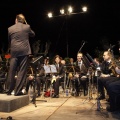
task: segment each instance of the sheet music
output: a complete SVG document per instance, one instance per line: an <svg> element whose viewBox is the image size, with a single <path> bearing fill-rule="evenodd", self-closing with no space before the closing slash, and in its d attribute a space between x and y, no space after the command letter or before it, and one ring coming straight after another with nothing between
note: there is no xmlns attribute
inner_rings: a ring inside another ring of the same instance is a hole
<svg viewBox="0 0 120 120"><path fill-rule="evenodd" d="M46 74L49 73L57 73L57 69L56 69L55 65L44 65L44 69Z"/></svg>

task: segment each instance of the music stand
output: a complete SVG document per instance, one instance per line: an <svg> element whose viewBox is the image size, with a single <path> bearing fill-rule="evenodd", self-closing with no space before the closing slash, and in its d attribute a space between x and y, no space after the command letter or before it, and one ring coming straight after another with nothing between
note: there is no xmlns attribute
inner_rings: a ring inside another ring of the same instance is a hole
<svg viewBox="0 0 120 120"><path fill-rule="evenodd" d="M34 81L33 86L33 100L32 98L33 105L34 103L36 108L37 106L36 105L36 91L35 93L36 89L36 84L37 70L38 62L40 62L40 61L43 57L44 56L39 56L37 57L33 60L30 62L31 66L34 68L35 72L35 77L33 83ZM41 101L48 102L46 100L37 100L37 101Z"/></svg>
<svg viewBox="0 0 120 120"><path fill-rule="evenodd" d="M55 65L44 65L45 74L50 74L51 76L51 81L50 94L50 98L52 94L52 88L53 88L52 84L55 80L53 74L56 74L57 72L57 70Z"/></svg>
<svg viewBox="0 0 120 120"><path fill-rule="evenodd" d="M79 66L69 65L70 66L66 66L66 68L67 72L78 73L80 73L80 69Z"/></svg>
<svg viewBox="0 0 120 120"><path fill-rule="evenodd" d="M44 69L46 74L51 73L49 74L57 73L57 69L56 69L55 65L44 65Z"/></svg>

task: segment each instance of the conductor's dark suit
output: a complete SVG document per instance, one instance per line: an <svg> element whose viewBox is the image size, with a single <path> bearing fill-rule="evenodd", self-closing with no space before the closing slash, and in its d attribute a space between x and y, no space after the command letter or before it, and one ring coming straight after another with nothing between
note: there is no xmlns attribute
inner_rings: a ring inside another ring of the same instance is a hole
<svg viewBox="0 0 120 120"><path fill-rule="evenodd" d="M22 22L18 22L12 26L8 28L8 38L10 46L10 52L11 56L10 63L10 67L8 77L8 81L10 84L9 89L9 93L11 93L14 89L15 91L15 95L19 95L21 92L25 83L27 71L28 63L28 58L31 53L31 50L29 42L29 37L34 37L35 35L35 33L31 30L30 25L21 23ZM18 70L17 75L17 79L15 82L15 79L14 78L17 70ZM16 84L14 83L16 82Z"/></svg>

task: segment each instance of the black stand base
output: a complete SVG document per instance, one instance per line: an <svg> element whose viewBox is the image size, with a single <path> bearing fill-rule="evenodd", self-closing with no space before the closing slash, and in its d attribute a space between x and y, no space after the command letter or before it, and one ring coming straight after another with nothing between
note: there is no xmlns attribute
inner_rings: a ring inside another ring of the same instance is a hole
<svg viewBox="0 0 120 120"><path fill-rule="evenodd" d="M37 107L36 102L36 101L40 101L47 102L47 100L36 100L36 94L34 92L33 99L31 101L34 105L35 103L35 107Z"/></svg>
<svg viewBox="0 0 120 120"><path fill-rule="evenodd" d="M95 104L94 102L94 105L92 107L95 105L97 105L97 109L95 110L99 111L103 110L103 108L101 104L99 99L98 98Z"/></svg>
<svg viewBox="0 0 120 120"><path fill-rule="evenodd" d="M8 118L2 118L1 116L0 120L13 120L11 116L6 117Z"/></svg>

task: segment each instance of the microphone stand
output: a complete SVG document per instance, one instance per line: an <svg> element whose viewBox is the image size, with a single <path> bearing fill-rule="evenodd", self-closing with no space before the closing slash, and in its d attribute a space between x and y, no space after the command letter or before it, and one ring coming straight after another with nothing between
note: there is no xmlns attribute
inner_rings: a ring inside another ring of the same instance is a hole
<svg viewBox="0 0 120 120"><path fill-rule="evenodd" d="M92 98L93 100L92 93L92 86L93 82L92 84L91 82L93 78L92 75L93 77L93 71L91 67L89 67L87 75L88 77L88 98L82 103L84 104L87 99L88 99L88 100L89 102Z"/></svg>
<svg viewBox="0 0 120 120"><path fill-rule="evenodd" d="M92 107L96 104L97 105L97 109L95 110L100 111L102 110L100 109L104 109L103 108L100 102L99 98L98 85L98 78L100 75L99 71L100 73L101 71L100 70L96 70L95 72L97 83L97 100L95 104L94 102L94 105Z"/></svg>
<svg viewBox="0 0 120 120"><path fill-rule="evenodd" d="M34 60L31 62L31 64L33 67L35 71L35 77L33 83L33 99L30 101L33 102L34 105L35 103L35 107L37 107L36 103L36 83L37 71L38 61L44 56L40 56L38 57ZM46 100L37 100L37 101L41 101L48 102Z"/></svg>
<svg viewBox="0 0 120 120"><path fill-rule="evenodd" d="M82 49L86 42L84 41L78 52L79 53Z"/></svg>

